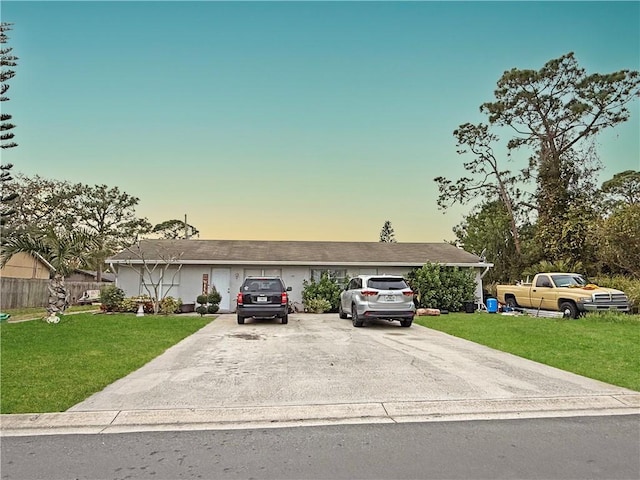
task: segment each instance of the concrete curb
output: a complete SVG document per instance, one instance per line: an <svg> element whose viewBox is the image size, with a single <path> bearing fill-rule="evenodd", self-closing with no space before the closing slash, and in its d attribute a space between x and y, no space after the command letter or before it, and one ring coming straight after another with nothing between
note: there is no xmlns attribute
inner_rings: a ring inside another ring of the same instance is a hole
<svg viewBox="0 0 640 480"><path fill-rule="evenodd" d="M225 408L109 411L0 415L0 436L9 437L14 436L77 434L100 434L155 431L215 430L349 424L462 421L475 420L540 418L559 417L620 415L640 414L640 394L629 394L513 399L442 401L420 401L398 402L277 406L235 407Z"/></svg>

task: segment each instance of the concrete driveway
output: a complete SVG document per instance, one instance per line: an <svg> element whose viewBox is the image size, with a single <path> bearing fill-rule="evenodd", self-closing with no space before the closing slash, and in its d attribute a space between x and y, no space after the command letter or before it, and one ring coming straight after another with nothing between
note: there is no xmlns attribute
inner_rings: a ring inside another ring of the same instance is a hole
<svg viewBox="0 0 640 480"><path fill-rule="evenodd" d="M332 423L421 421L640 413L640 393L593 380L530 361L416 325L402 329L398 323L378 322L359 329L331 314L291 314L287 326L276 321L247 321L246 325L237 325L235 315L219 315L216 320L138 370L71 408L66 414L45 414L32 419L33 427L39 422L53 422L46 415L66 415L66 419L55 417L54 426L105 432L175 428L237 428L245 426Z"/></svg>

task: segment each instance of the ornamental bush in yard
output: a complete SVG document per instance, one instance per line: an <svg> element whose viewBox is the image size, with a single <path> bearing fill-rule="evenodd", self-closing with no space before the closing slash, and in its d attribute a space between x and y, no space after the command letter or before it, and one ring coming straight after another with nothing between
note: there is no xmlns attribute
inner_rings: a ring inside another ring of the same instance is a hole
<svg viewBox="0 0 640 480"><path fill-rule="evenodd" d="M119 311L122 302L125 298L125 292L120 288L114 285L110 285L101 289L100 294L100 302L103 310L110 312L114 312Z"/></svg>
<svg viewBox="0 0 640 480"><path fill-rule="evenodd" d="M466 303L475 300L475 290L476 286L473 271L469 269L462 269L458 267L449 267L431 263L427 263L421 267L413 270L407 275L408 282L415 293L418 307L423 308L436 308L451 311L461 311Z"/></svg>
<svg viewBox="0 0 640 480"><path fill-rule="evenodd" d="M196 300L199 306L194 310L202 316L206 314L212 314L216 313L219 309L219 304L222 298L220 294L214 286L209 294L203 294L198 296Z"/></svg>
<svg viewBox="0 0 640 480"><path fill-rule="evenodd" d="M320 281L317 282L312 279L311 281L304 280L303 283L302 299L306 307L311 310L308 303L315 299L325 299L331 306L325 310L329 310L337 311L340 298L340 294L342 289L341 285L335 280L331 279L324 273L321 277Z"/></svg>
<svg viewBox="0 0 640 480"><path fill-rule="evenodd" d="M181 307L182 303L181 299L176 299L171 296L167 296L160 301L159 310L161 314L166 315L177 313L179 312Z"/></svg>
<svg viewBox="0 0 640 480"><path fill-rule="evenodd" d="M309 300L305 303L308 310L313 313L323 313L331 309L331 305L329 301L323 298L313 298Z"/></svg>

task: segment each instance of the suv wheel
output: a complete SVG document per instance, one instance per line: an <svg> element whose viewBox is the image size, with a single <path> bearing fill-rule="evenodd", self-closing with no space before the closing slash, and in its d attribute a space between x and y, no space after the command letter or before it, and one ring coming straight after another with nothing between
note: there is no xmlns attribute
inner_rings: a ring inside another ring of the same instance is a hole
<svg viewBox="0 0 640 480"><path fill-rule="evenodd" d="M348 318L347 314L343 311L342 305L341 301L339 304L339 309L338 307L339 313L339 318L344 319Z"/></svg>
<svg viewBox="0 0 640 480"><path fill-rule="evenodd" d="M244 317L243 317L239 315L237 317L237 323L240 324L244 324Z"/></svg>
<svg viewBox="0 0 640 480"><path fill-rule="evenodd" d="M362 327L363 325L363 321L359 319L356 307L354 304L352 307L352 322L354 327Z"/></svg>
<svg viewBox="0 0 640 480"><path fill-rule="evenodd" d="M281 318L281 323L283 324L287 324L288 322L288 314L287 314L282 317Z"/></svg>
<svg viewBox="0 0 640 480"><path fill-rule="evenodd" d="M412 319L407 319L409 320L402 320L400 321L401 325L401 327L410 327L412 324Z"/></svg>

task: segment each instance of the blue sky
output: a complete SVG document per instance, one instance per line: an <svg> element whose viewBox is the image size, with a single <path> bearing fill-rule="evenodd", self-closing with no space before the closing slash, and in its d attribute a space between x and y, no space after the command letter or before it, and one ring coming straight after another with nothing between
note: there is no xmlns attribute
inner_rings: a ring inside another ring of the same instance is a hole
<svg viewBox="0 0 640 480"><path fill-rule="evenodd" d="M398 242L429 242L455 239L452 230L470 207L455 207L443 214L436 206L437 186L432 178L442 175L455 179L465 174L452 132L462 123L486 121L478 106L492 99L497 80L508 68L541 68L546 61L572 51L588 73L606 73L622 69L640 70L640 2L49 2L2 1L2 21L15 23L8 42L20 60L3 109L12 114L19 147L3 152L3 161L13 162L15 172L90 184L116 186L141 200L136 212L153 223L184 216L201 231L201 238L230 239L377 241L384 220L391 220ZM600 181L626 169L640 170L639 101L635 101L630 121L598 137L599 154L604 166Z"/></svg>

